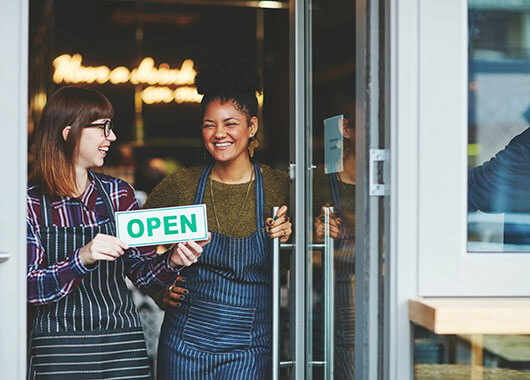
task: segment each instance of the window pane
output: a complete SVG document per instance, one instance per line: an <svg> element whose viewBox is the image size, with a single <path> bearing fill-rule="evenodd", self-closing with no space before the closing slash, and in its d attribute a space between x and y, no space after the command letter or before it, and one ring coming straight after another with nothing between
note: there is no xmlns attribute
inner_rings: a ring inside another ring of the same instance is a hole
<svg viewBox="0 0 530 380"><path fill-rule="evenodd" d="M413 325L414 380L454 379L469 380L479 379L526 380L530 378L530 335L471 335L467 334L451 335L438 335L418 325Z"/></svg>
<svg viewBox="0 0 530 380"><path fill-rule="evenodd" d="M469 75L468 160L469 169L468 184L468 250L472 252L530 252L530 35L530 2L526 0L469 0Z"/></svg>

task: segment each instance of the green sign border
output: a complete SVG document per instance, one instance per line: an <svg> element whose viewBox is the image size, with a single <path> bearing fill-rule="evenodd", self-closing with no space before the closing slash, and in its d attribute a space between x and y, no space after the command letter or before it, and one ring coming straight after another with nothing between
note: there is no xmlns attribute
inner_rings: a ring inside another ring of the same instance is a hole
<svg viewBox="0 0 530 380"><path fill-rule="evenodd" d="M205 234L204 236L199 238L193 239L194 241L199 240L206 240L208 235L208 231L206 209L206 204L195 204L197 205L178 206L162 208L142 209L127 211L121 211L115 212L116 231L116 235L118 235L119 228L118 215L121 214L139 213L157 211L162 211L173 210L177 209L180 210L188 208L201 208L203 212L203 215L206 227ZM129 244L129 248L130 247L155 246L156 245L176 243L191 240L189 239L175 239L175 240L160 242L152 242L145 244L141 243L137 244L135 243Z"/></svg>

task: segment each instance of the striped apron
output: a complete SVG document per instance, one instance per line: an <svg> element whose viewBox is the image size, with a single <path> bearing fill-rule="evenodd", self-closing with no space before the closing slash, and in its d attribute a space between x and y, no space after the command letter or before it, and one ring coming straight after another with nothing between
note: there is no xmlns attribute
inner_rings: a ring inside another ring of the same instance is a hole
<svg viewBox="0 0 530 380"><path fill-rule="evenodd" d="M181 274L187 278L185 285L190 292L180 308L172 308L166 312L159 342L158 361L158 374L160 379L217 379L270 379L271 361L271 265L270 242L265 230L263 181L260 167L253 162L255 175L256 215L257 230L245 238L233 238L213 231L211 241L205 248L198 263L184 269ZM195 203L202 203L206 182L212 169L212 163L203 169L196 192Z"/></svg>
<svg viewBox="0 0 530 380"><path fill-rule="evenodd" d="M35 307L30 343L28 379L150 379L150 370L143 332L138 313L125 283L125 266L122 257L114 261L99 261L97 269L88 273L79 284L74 291L56 302ZM53 225L50 200L42 195L41 204L42 225L41 230L41 241L46 252L47 266L52 265L67 258L68 254L90 242L99 233L115 235L114 211L111 200L103 185L97 177L93 175L98 192L102 198L110 219L101 225L93 227L62 227Z"/></svg>
<svg viewBox="0 0 530 380"><path fill-rule="evenodd" d="M335 264L335 337L335 362L334 369L335 379L340 380L348 380L354 378L354 350L355 286L355 272L354 239L337 239L335 242L334 260ZM334 173L327 177L329 177L331 191L336 212L345 224L344 210L339 192L339 185L337 177ZM354 226L344 225L345 228L354 228Z"/></svg>

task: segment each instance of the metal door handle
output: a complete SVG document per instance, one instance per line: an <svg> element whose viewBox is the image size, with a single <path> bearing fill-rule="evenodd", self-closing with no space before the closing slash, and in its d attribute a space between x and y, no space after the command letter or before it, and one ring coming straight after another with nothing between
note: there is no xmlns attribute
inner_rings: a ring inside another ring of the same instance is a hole
<svg viewBox="0 0 530 380"><path fill-rule="evenodd" d="M278 380L280 375L279 371L281 367L291 367L294 365L294 361L290 361L280 362L280 336L279 332L280 326L280 249L291 250L295 248L295 244L280 244L280 238L276 238L272 240L272 320L273 318L272 327L273 340L272 347L272 357L273 361L272 376L272 380ZM276 214L279 208L280 207L272 207L272 215Z"/></svg>
<svg viewBox="0 0 530 380"><path fill-rule="evenodd" d="M272 370L273 380L278 380L279 378L280 359L279 350L279 329L280 307L280 243L279 238L275 238L272 242L272 310L272 333L273 337L272 352L273 366ZM280 207L273 207L272 214L274 216Z"/></svg>
<svg viewBox="0 0 530 380"><path fill-rule="evenodd" d="M6 261L11 257L9 253L5 252L0 252L0 263L1 263Z"/></svg>
<svg viewBox="0 0 530 380"><path fill-rule="evenodd" d="M325 325L324 334L325 345L324 350L325 372L325 380L332 380L334 375L334 312L335 308L334 301L334 264L333 239L330 235L330 212L334 212L332 207L326 207L324 210L325 233L324 244L324 297L325 301L324 322Z"/></svg>

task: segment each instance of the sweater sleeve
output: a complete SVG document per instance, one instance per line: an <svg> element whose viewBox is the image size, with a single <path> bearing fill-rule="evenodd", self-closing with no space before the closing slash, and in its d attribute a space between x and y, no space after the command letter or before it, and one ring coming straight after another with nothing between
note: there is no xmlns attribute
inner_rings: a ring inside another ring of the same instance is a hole
<svg viewBox="0 0 530 380"><path fill-rule="evenodd" d="M530 128L513 138L507 146L488 161L477 167L470 169L468 173L468 209L489 212L521 212L530 211Z"/></svg>

